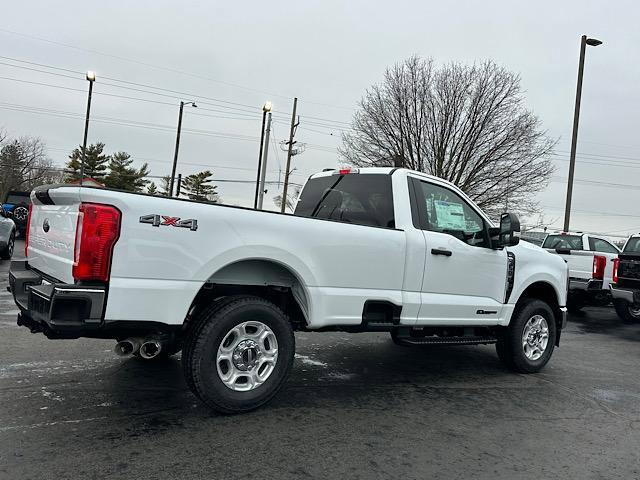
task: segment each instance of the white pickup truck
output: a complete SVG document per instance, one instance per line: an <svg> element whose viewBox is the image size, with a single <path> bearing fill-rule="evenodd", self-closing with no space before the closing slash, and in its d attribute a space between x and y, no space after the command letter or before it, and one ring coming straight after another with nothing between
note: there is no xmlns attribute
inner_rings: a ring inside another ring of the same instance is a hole
<svg viewBox="0 0 640 480"><path fill-rule="evenodd" d="M564 260L524 241L519 243L519 224L515 215L503 214L499 228L461 191L444 180L405 169L369 168L324 171L308 178L292 215L95 188L71 186L44 186L33 191L26 250L28 260L11 264L10 287L20 311L17 323L52 338L96 337L117 339L116 351L149 359L182 351L182 362L188 385L211 408L228 413L247 411L263 404L276 394L293 364L296 331L390 332L394 342L402 344L496 344L498 355L506 365L518 372L538 372L548 361L565 325L568 272Z"/></svg>
<svg viewBox="0 0 640 480"><path fill-rule="evenodd" d="M562 232L547 235L542 245L543 248L562 257L568 263L570 279L567 306L570 312L577 312L585 306L605 306L611 302L611 296L609 287L612 281L614 260L618 257L620 250L614 245L604 238L584 233L572 233Z"/></svg>

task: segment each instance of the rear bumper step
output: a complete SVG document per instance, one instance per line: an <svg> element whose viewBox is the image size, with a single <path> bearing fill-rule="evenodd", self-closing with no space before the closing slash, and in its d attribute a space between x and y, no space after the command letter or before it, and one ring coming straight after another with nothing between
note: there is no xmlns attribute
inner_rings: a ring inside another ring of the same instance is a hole
<svg viewBox="0 0 640 480"><path fill-rule="evenodd" d="M586 279L570 278L569 286L569 290L583 290L587 291L602 290L603 286L603 280Z"/></svg>
<svg viewBox="0 0 640 480"><path fill-rule="evenodd" d="M51 338L76 338L98 328L102 325L106 294L106 287L96 286L91 287L44 281L43 276L29 268L26 261L13 261L11 265L9 275L9 288L20 311L18 324L27 327L33 332L41 332Z"/></svg>
<svg viewBox="0 0 640 480"><path fill-rule="evenodd" d="M629 289L617 287L610 285L611 296L615 299L623 300L631 304L640 304L640 290L634 289Z"/></svg>

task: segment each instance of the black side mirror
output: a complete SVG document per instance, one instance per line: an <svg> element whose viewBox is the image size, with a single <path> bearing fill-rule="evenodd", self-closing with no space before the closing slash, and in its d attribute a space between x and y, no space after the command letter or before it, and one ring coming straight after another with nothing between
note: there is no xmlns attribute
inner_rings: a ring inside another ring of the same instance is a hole
<svg viewBox="0 0 640 480"><path fill-rule="evenodd" d="M501 246L514 246L518 244L520 240L520 223L517 215L510 213L502 213L500 220L500 229L498 239Z"/></svg>

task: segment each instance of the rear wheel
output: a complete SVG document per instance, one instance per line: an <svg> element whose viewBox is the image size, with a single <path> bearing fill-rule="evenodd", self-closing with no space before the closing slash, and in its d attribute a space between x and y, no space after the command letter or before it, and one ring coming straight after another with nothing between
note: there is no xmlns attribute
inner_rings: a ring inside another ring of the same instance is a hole
<svg viewBox="0 0 640 480"><path fill-rule="evenodd" d="M516 309L509 325L500 336L496 345L496 350L499 357L510 369L522 373L535 373L542 369L549 360L552 354L556 338L556 326L555 317L552 310L548 304L541 300L535 299L525 299Z"/></svg>
<svg viewBox="0 0 640 480"><path fill-rule="evenodd" d="M581 310L585 305L584 299L577 295L572 295L568 298L567 305L567 309L569 313L575 314L580 313Z"/></svg>
<svg viewBox="0 0 640 480"><path fill-rule="evenodd" d="M14 251L15 243L15 233L11 233L7 245L0 253L0 258L4 259L5 260L10 260L12 257Z"/></svg>
<svg viewBox="0 0 640 480"><path fill-rule="evenodd" d="M635 305L620 299L614 299L614 307L618 316L626 323L631 323L635 322L640 321L640 305Z"/></svg>
<svg viewBox="0 0 640 480"><path fill-rule="evenodd" d="M259 407L270 400L282 386L292 366L295 349L295 338L288 317L274 304L262 298L250 296L236 296L225 299L222 304L203 312L196 321L185 341L182 359L185 377L190 388L206 405L222 413L239 413L249 411Z"/></svg>
<svg viewBox="0 0 640 480"><path fill-rule="evenodd" d="M396 345L401 346L408 346L410 345L403 341L401 337L400 337L397 329L395 329L390 332L391 341L392 340Z"/></svg>

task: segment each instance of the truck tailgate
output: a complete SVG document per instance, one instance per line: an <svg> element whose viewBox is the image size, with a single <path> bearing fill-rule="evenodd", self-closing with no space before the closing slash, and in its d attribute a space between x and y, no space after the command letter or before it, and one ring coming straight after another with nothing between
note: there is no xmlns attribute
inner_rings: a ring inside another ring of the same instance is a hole
<svg viewBox="0 0 640 480"><path fill-rule="evenodd" d="M594 252L578 250L572 250L566 251L547 248L546 250L551 253L556 253L562 257L568 264L571 278L575 278L587 280L592 278L593 270L593 262Z"/></svg>
<svg viewBox="0 0 640 480"><path fill-rule="evenodd" d="M67 283L73 283L72 267L73 267L77 223L80 203L79 188L75 187L66 187L64 188L49 188L45 190L36 189L32 194L32 208L29 223L28 249L27 254L30 267L58 280Z"/></svg>

